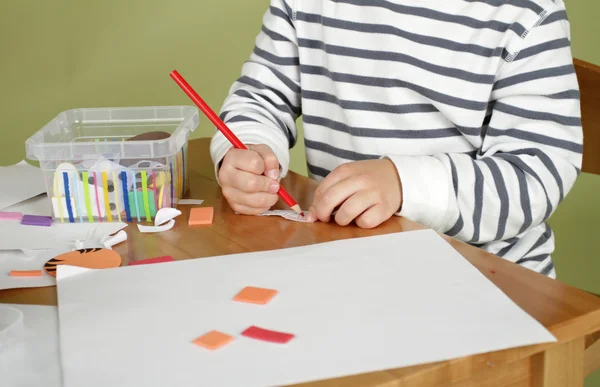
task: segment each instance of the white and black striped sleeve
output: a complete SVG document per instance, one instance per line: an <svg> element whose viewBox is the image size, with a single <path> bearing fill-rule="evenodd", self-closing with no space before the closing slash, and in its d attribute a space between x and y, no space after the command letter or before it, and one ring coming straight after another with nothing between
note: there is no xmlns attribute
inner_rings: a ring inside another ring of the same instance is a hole
<svg viewBox="0 0 600 387"><path fill-rule="evenodd" d="M221 110L220 117L244 144L265 144L271 147L279 159L282 178L287 174L289 166L289 150L295 143L297 138L296 121L300 114L301 107L300 96L300 77L298 49L291 0L271 0L270 8L264 13L262 28L256 40L254 49L249 59L243 64L241 76L233 85ZM211 143L211 154L216 167L232 146L223 135L217 132Z"/></svg>
<svg viewBox="0 0 600 387"><path fill-rule="evenodd" d="M582 160L583 136L581 122L579 90L570 45L557 43L570 39L569 24L563 12L557 11L531 30L501 68L494 84L491 99L489 123L483 130L483 144L475 159L467 154L451 153L417 157L411 156L387 156L395 162L403 185L403 206L399 214L461 240L478 244L507 239L520 235L530 227L538 225L549 217L572 187L580 171Z"/></svg>

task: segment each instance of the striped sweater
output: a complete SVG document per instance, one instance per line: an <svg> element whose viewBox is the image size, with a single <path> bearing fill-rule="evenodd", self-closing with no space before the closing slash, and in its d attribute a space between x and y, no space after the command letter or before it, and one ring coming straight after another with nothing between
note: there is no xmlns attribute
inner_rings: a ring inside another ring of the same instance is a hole
<svg viewBox="0 0 600 387"><path fill-rule="evenodd" d="M400 215L555 279L555 271L551 256L554 249L554 235L546 221L572 187L580 171L582 159L582 135L579 93L570 46L570 27L562 0L272 0L250 59L243 65L241 77L233 84L220 115L245 144L267 143L280 160L283 177L289 169L289 150L297 141L297 119L302 117L307 161L311 177L320 180L343 162L387 157L395 163L403 186L403 204ZM219 132L211 141L211 154L216 166L231 146Z"/></svg>

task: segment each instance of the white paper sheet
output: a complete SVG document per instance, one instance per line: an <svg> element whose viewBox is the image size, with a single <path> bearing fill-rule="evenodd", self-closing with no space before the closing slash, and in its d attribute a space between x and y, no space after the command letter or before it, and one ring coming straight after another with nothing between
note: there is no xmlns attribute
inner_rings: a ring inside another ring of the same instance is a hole
<svg viewBox="0 0 600 387"><path fill-rule="evenodd" d="M6 166L0 167L0 183L2 186L2 193L0 196L0 210L1 210L46 192L46 190L43 173L39 168L31 166L27 162L21 161L20 163L10 166Z"/></svg>
<svg viewBox="0 0 600 387"><path fill-rule="evenodd" d="M58 339L58 321L57 308L52 306L21 305L11 304L0 304L16 308L24 313L25 334L23 341L4 352L0 353L0 384L4 387L32 387L36 386L53 387L61 387L62 383Z"/></svg>
<svg viewBox="0 0 600 387"><path fill-rule="evenodd" d="M0 250L42 249L59 248L67 247L73 249L75 248L75 241L96 241L100 244L102 238L106 235L112 234L126 227L127 223L119 222L73 223L61 223L55 221L53 225L49 227L29 226L21 225L19 221L0 221Z"/></svg>
<svg viewBox="0 0 600 387"><path fill-rule="evenodd" d="M151 265L89 271L63 278L70 268L58 267L60 341L65 387L146 386L267 386L292 384L437 361L524 345L556 341L548 331L516 305L433 231L427 230L332 242L311 246ZM247 285L274 289L279 292L267 306L232 302L232 297ZM239 336L250 325L297 335L285 345L262 342ZM212 329L235 336L234 342L216 351L208 351L190 342Z"/></svg>
<svg viewBox="0 0 600 387"><path fill-rule="evenodd" d="M69 249L57 249L55 250L44 250L38 253L34 256L30 256L20 251L0 251L0 290L8 289L56 286L56 279L43 271L43 265L49 260L58 255L69 251ZM42 277L12 277L9 275L11 270L21 270L25 271L32 270L42 270Z"/></svg>
<svg viewBox="0 0 600 387"><path fill-rule="evenodd" d="M6 208L1 211L10 212L20 212L24 214L44 216L52 216L52 209L50 203L46 194L42 194Z"/></svg>

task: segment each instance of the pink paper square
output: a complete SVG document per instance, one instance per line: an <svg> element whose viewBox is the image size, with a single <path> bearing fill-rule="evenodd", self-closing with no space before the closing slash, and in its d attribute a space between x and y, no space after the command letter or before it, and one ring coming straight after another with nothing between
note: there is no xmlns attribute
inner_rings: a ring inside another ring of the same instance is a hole
<svg viewBox="0 0 600 387"><path fill-rule="evenodd" d="M21 220L23 216L22 213L18 212L0 212L0 220Z"/></svg>

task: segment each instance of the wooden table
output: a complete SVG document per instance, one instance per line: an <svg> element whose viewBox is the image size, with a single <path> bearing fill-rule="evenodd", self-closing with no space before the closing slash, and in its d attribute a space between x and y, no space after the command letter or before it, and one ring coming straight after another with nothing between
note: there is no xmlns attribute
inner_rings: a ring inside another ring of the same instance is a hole
<svg viewBox="0 0 600 387"><path fill-rule="evenodd" d="M430 364L306 384L311 387L343 387L366 386L371 387L412 386L425 387L454 386L467 387L530 386L583 387L584 376L594 370L600 362L600 351L596 342L600 328L600 299L592 295L523 268L471 246L444 236L450 244L521 307L551 331L559 339L558 343L524 347ZM223 197L215 180L212 163L208 151L209 139L191 140L188 153L189 167L189 191L187 197L205 199L205 205L215 207L215 218L212 227L187 228L187 210L177 220L176 226L171 231L157 234L140 234L134 226L127 227L128 241L115 248L127 262L169 254L178 260L306 245L334 240L422 229L422 226L402 218L395 217L374 230L364 230L354 226L340 227L334 224L308 224L291 222L277 217L248 217L234 214ZM0 291L0 303L57 305L55 287ZM305 210L310 204L316 183L293 172L282 183ZM422 345L434 346L433 342Z"/></svg>

